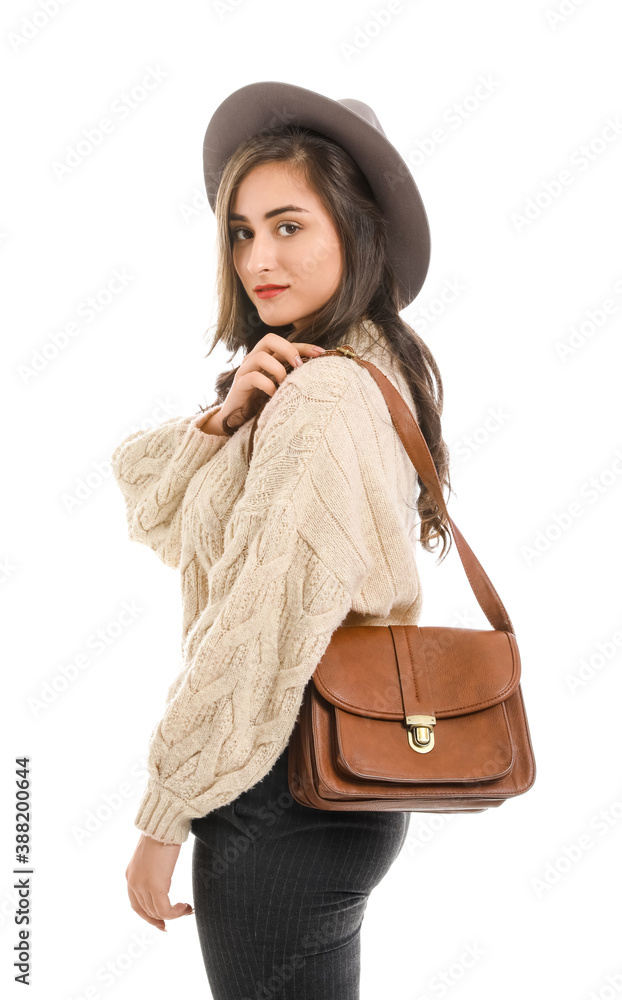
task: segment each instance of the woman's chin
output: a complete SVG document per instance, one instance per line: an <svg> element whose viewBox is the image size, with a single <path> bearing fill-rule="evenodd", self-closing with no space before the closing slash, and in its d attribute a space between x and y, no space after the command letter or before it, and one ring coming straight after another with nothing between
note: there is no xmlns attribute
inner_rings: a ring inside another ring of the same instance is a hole
<svg viewBox="0 0 622 1000"><path fill-rule="evenodd" d="M275 326L286 326L297 322L298 317L291 308L286 309L275 306L266 308L263 302L261 308L257 308L258 315L264 324L271 324Z"/></svg>

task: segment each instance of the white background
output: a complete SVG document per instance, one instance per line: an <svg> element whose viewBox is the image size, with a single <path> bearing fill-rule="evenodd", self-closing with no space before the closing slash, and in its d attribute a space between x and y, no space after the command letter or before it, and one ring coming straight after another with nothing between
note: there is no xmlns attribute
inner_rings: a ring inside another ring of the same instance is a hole
<svg viewBox="0 0 622 1000"><path fill-rule="evenodd" d="M132 822L146 781L147 740L177 666L180 613L178 579L145 547L128 543L123 502L106 460L130 430L158 417L163 399L180 415L212 402L214 377L231 362L220 348L206 361L206 331L214 320L215 222L204 195L201 150L208 118L228 93L252 81L279 80L368 103L413 171L430 220L433 256L424 288L404 316L427 341L440 366L445 386L444 434L453 454L450 512L491 577L513 621L522 658L522 686L537 763L536 783L528 793L484 813L441 817L413 814L405 849L371 898L363 925L362 998L490 1000L607 998L622 992L619 924L622 788L620 773L620 508L621 486L620 372L622 96L619 44L622 16L616 0L417 2L386 3L182 2L50 1L3 4L1 208L3 502L0 603L3 623L2 828L0 848L0 975L11 996L24 994L13 984L14 760L29 755L32 780L32 997L59 1000L82 997L210 996L192 917L169 921L166 936L140 919L129 905L124 873L140 834ZM453 550L441 569L419 549L425 595L423 623L487 626ZM170 902L191 901L191 838L181 847ZM104 116L115 119L114 131L63 172L68 154ZM123 119L111 109L154 71L160 78ZM41 696L82 653L91 661L45 705ZM131 627L114 628L125 601L140 609ZM103 302L115 269L129 276L126 287ZM79 315L89 295L103 303L91 323ZM106 651L96 654L87 643L98 629L106 636ZM127 958L136 934L147 943L139 958ZM109 962L116 971L111 987L100 978ZM62 332L73 320L81 332L63 341Z"/></svg>

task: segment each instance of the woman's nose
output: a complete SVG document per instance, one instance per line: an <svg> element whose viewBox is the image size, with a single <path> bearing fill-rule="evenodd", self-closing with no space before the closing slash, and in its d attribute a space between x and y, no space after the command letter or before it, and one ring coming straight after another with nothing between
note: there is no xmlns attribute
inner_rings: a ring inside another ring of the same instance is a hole
<svg viewBox="0 0 622 1000"><path fill-rule="evenodd" d="M273 269L276 261L274 252L270 245L269 238L256 233L252 241L249 254L247 260L247 268L249 272L254 275L267 268Z"/></svg>

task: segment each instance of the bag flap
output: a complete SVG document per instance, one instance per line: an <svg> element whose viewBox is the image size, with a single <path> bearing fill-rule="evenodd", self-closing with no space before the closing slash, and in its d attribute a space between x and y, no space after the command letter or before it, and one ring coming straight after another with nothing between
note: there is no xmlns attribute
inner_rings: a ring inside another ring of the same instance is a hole
<svg viewBox="0 0 622 1000"><path fill-rule="evenodd" d="M517 689L520 679L520 659L514 633L499 630L425 626L419 628L422 639L432 697L435 716L439 718L466 715L503 702ZM313 683L325 699L335 706L368 718L393 720L404 719L404 710L395 649L390 626L340 626L334 632L327 648L312 677ZM421 666L411 663L415 684ZM407 631L418 626L403 626Z"/></svg>
<svg viewBox="0 0 622 1000"><path fill-rule="evenodd" d="M435 746L429 754L418 754L409 745L405 726L397 726L392 722L365 718L337 709L333 711L339 769L350 777L365 781L372 780L425 784L496 781L510 773L514 764L514 750L504 704L499 704L479 713L445 719L435 724Z"/></svg>

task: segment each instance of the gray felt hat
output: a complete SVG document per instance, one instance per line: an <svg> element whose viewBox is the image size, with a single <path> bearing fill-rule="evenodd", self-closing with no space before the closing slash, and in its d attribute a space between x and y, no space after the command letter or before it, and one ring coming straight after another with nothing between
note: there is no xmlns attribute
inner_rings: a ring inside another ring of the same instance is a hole
<svg viewBox="0 0 622 1000"><path fill-rule="evenodd" d="M375 114L369 106L356 99L335 100L303 87L276 81L249 84L233 92L217 108L210 119L205 135L203 153L205 183L210 207L215 210L217 192L225 163L243 141L255 134L282 124L300 124L326 135L347 151L361 169L388 223L388 254L400 288L399 310L403 309L418 295L428 271L430 256L430 233L428 220L420 194L407 164L387 138Z"/></svg>

